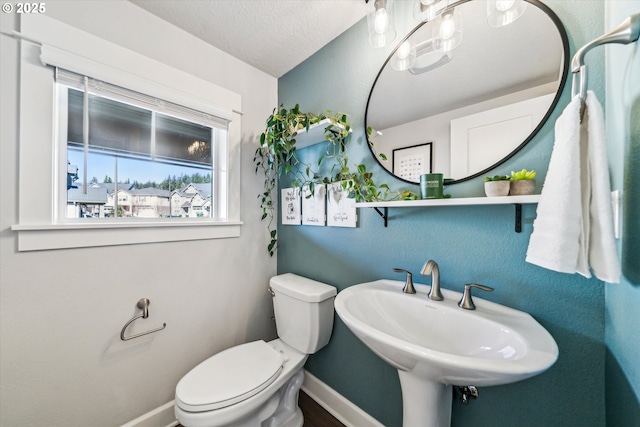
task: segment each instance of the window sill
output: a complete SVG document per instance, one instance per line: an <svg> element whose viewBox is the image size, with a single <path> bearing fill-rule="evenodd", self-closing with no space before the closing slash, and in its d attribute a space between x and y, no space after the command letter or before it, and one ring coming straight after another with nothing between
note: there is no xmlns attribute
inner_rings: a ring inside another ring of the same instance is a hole
<svg viewBox="0 0 640 427"><path fill-rule="evenodd" d="M134 244L232 238L240 236L241 221L216 222L212 221L191 221L179 222L146 221L138 223L108 223L104 222L88 223L32 224L20 224L12 226L12 231L18 232L18 251L30 251L88 247L93 247Z"/></svg>

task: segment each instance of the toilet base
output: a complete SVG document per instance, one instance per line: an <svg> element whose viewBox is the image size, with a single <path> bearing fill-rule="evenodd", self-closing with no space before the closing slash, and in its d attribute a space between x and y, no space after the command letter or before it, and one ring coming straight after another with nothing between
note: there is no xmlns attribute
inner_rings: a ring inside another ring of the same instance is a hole
<svg viewBox="0 0 640 427"><path fill-rule="evenodd" d="M298 405L299 391L304 379L304 370L300 369L275 395L279 395L279 404L274 414L265 421L261 423L261 427L302 427L303 423L303 415Z"/></svg>

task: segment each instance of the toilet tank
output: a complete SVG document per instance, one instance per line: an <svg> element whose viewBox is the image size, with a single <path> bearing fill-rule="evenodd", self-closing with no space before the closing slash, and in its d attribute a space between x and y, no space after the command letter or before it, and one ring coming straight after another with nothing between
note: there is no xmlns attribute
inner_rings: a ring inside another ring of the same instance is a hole
<svg viewBox="0 0 640 427"><path fill-rule="evenodd" d="M334 301L337 291L335 287L300 276L288 273L272 277L270 281L270 287L272 291L277 332L280 339L290 346L306 354L313 354L323 347L328 343L332 333L334 314Z"/></svg>

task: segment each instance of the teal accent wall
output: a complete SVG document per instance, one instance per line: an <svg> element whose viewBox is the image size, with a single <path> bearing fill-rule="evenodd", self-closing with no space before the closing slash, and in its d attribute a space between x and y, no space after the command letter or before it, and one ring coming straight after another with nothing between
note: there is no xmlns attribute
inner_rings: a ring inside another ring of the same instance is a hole
<svg viewBox="0 0 640 427"><path fill-rule="evenodd" d="M536 377L510 385L480 388L480 398L466 407L453 400L452 426L539 426L544 425L605 426L605 284L595 279L587 280L580 276L556 273L525 263L524 259L535 213L535 206L523 206L523 233L514 233L514 207L506 205L391 209L388 229L373 209L359 209L359 225L355 229L303 226L279 226L278 273L292 272L334 285L340 290L355 284L382 278L401 279L391 268L400 267L413 271L415 282L429 283L430 278L420 276L419 271L426 260L433 259L439 263L443 287L459 291L469 282L483 283L497 289L484 298L531 313L553 336L559 345L559 359L548 371ZM365 107L371 86L390 49L375 50L367 45L366 18L279 80L279 102L288 108L298 103L303 111L318 112L329 110L348 113L354 130L348 154L356 163L365 162L380 182L386 182L394 189L408 188L418 192L418 187L405 184L391 177L376 164L367 147L364 132ZM388 427L402 426L401 391L396 371L371 352L336 318L333 336L328 346L309 358L306 369ZM545 2L559 17L567 29L572 54L585 43L602 34L604 26L604 1L555 0ZM540 132L521 152L497 169L495 173L505 173L525 167L539 171L537 186L540 191L553 145L553 124L570 99L570 82L549 121ZM589 54L590 87L604 101L604 52L594 51ZM475 179L446 189L454 197L482 196L483 179ZM313 161L321 155L321 146L300 150L308 161ZM400 36L406 34L410 27L408 20L397 24ZM410 2L397 2L406 17L410 17Z"/></svg>
<svg viewBox="0 0 640 427"><path fill-rule="evenodd" d="M640 425L640 344L638 315L640 311L640 135L640 76L640 42L634 46L614 45L606 47L607 136L609 145L609 160L612 167L612 188L622 190L623 199L622 226L624 232L620 244L623 276L620 284L607 284L605 309L607 354L606 359L606 420L608 426L629 425ZM615 1L605 2L606 29L613 28L629 15L640 12L640 1Z"/></svg>

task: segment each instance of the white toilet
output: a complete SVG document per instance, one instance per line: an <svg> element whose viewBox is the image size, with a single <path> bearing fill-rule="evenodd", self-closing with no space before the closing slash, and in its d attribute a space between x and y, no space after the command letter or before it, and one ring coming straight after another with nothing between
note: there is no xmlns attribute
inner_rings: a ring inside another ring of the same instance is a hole
<svg viewBox="0 0 640 427"><path fill-rule="evenodd" d="M302 384L304 375L303 366L309 356L328 344L332 332L334 313L333 303L337 290L332 286L289 273L273 277L269 282L273 300L278 338L269 342L260 340L240 345L223 351L202 362L185 375L177 384L175 398L175 414L178 421L185 427L302 427L303 417L298 405L298 392Z"/></svg>

